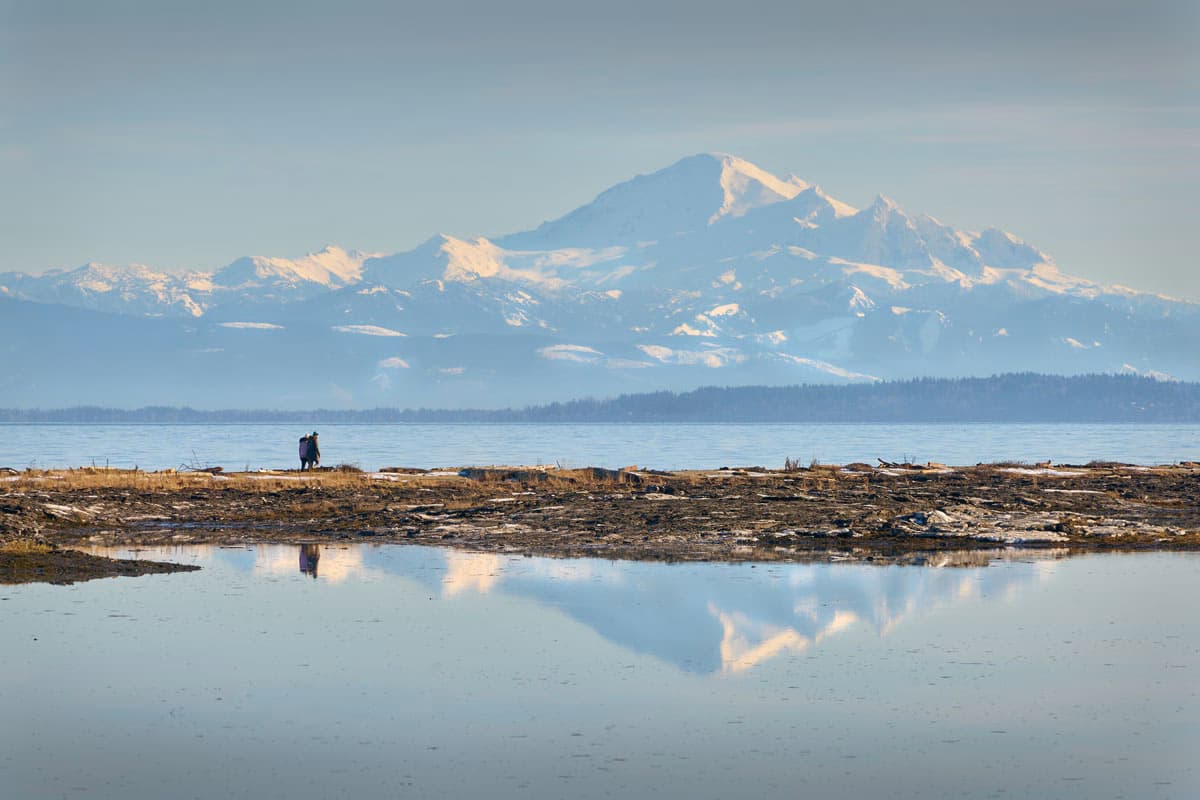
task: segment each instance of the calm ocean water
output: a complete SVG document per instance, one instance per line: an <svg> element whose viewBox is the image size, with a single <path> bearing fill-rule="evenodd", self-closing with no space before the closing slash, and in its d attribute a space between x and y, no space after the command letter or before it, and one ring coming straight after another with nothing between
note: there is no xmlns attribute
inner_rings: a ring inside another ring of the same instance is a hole
<svg viewBox="0 0 1200 800"><path fill-rule="evenodd" d="M477 464L550 464L617 467L629 465L665 469L756 465L782 467L785 458L832 463L914 460L961 464L1004 460L1082 463L1092 460L1113 460L1148 464L1200 459L1200 425L1012 424L484 424L299 425L286 424L196 425L0 424L0 466L50 468L91 465L159 469L191 465L221 465L228 469L296 467L297 438L316 428L320 434L324 465L351 463L366 469L394 466L432 467Z"/></svg>
<svg viewBox="0 0 1200 800"><path fill-rule="evenodd" d="M0 586L5 643L0 649L0 796L118 798L643 798L1190 798L1200 797L1200 649L1200 558L1187 553L1057 558L1046 552L986 565L891 567L857 564L670 564L531 558L401 546L270 546L251 548L189 547L142 551L143 556L197 563L200 572L59 585Z"/></svg>

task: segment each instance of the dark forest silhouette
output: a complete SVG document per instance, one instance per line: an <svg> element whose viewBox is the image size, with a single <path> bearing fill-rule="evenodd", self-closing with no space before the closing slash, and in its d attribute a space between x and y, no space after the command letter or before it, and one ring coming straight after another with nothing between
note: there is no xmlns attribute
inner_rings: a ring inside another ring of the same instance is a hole
<svg viewBox="0 0 1200 800"><path fill-rule="evenodd" d="M582 399L516 409L406 409L382 408L359 410L198 410L185 407L150 407L128 410L84 406L57 410L0 409L0 421L12 423L245 423L322 421L340 423L467 422L949 422L1200 422L1200 383L1169 382L1143 376L1102 374L1065 377L1018 372L985 378L936 379L927 378L867 384L721 387L708 387L681 393L665 391L624 395L607 399Z"/></svg>

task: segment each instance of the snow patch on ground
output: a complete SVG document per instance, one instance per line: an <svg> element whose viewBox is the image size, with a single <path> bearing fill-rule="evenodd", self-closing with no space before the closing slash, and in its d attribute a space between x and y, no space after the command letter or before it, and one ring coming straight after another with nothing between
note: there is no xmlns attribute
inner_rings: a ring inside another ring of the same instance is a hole
<svg viewBox="0 0 1200 800"><path fill-rule="evenodd" d="M655 365L650 362L631 359L619 358L610 358L605 361L605 366L612 369L641 369L653 367Z"/></svg>
<svg viewBox="0 0 1200 800"><path fill-rule="evenodd" d="M740 308L738 303L730 303L717 306L708 311L707 315L711 317L730 316L740 313Z"/></svg>
<svg viewBox="0 0 1200 800"><path fill-rule="evenodd" d="M824 361L782 353L776 353L778 357L792 364L813 368L831 375L851 380L880 381L878 377L867 374L850 371Z"/></svg>
<svg viewBox="0 0 1200 800"><path fill-rule="evenodd" d="M671 335L676 336L713 337L715 337L715 333L711 328L703 330L694 327L687 323L682 323L672 330Z"/></svg>
<svg viewBox="0 0 1200 800"><path fill-rule="evenodd" d="M1128 363L1124 363L1121 368L1121 372L1129 373L1145 377L1153 378L1159 381L1168 382L1178 382L1179 378L1171 374L1150 369L1144 370L1140 370Z"/></svg>
<svg viewBox="0 0 1200 800"><path fill-rule="evenodd" d="M687 366L699 365L711 368L719 368L732 364L745 362L746 356L734 348L715 348L704 350L679 350L659 345L638 345L638 348L648 356L664 364L689 365Z"/></svg>
<svg viewBox="0 0 1200 800"><path fill-rule="evenodd" d="M774 345L778 345L787 341L788 337L784 331L780 330L776 330L763 334L759 334L755 336L756 341L766 344Z"/></svg>
<svg viewBox="0 0 1200 800"><path fill-rule="evenodd" d="M593 348L581 345L562 344L549 346L541 348L537 351L540 356L545 359L597 365L612 369L642 369L655 366L649 362L630 359L609 357L602 352Z"/></svg>
<svg viewBox="0 0 1200 800"><path fill-rule="evenodd" d="M848 305L851 310L858 309L864 309L868 310L875 307L875 303L860 289L856 286L851 286L852 292Z"/></svg>
<svg viewBox="0 0 1200 800"><path fill-rule="evenodd" d="M513 251L513 255L531 255L533 259L533 265L537 267L560 267L585 268L619 259L626 255L628 248L621 245L598 249L578 248L564 248L546 251Z"/></svg>
<svg viewBox="0 0 1200 800"><path fill-rule="evenodd" d="M893 290L902 291L911 288L910 284L905 281L903 274L899 269L879 265L854 262L835 257L827 259L829 264L840 268L841 273L846 277L850 277L861 274L883 281Z"/></svg>
<svg viewBox="0 0 1200 800"><path fill-rule="evenodd" d="M580 345L561 344L540 348L537 352L541 357L552 360L562 360L583 363L595 363L604 358L604 354L592 348Z"/></svg>
<svg viewBox="0 0 1200 800"><path fill-rule="evenodd" d="M284 326L271 323L259 322L226 322L219 323L220 327L235 329L270 330L283 330Z"/></svg>
<svg viewBox="0 0 1200 800"><path fill-rule="evenodd" d="M345 325L341 326L335 326L331 329L337 332L365 335L384 337L405 337L407 334L391 329L374 325Z"/></svg>

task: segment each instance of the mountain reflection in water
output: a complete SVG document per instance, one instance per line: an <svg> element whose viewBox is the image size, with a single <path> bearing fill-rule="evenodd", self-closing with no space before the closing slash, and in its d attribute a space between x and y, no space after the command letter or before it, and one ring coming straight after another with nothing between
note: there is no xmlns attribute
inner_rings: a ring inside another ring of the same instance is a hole
<svg viewBox="0 0 1200 800"><path fill-rule="evenodd" d="M868 630L883 638L907 619L961 602L1002 600L1051 575L1050 563L1062 553L1045 551L1001 569L987 567L997 553L946 553L921 566L878 566L870 564L689 564L538 558L409 546L262 545L252 548L163 548L138 551L144 557L178 558L182 552L201 561L216 558L242 571L265 577L302 574L324 584L397 578L415 581L444 602L459 602L495 593L524 598L559 611L625 649L659 659L685 671L702 674L743 672L779 656L813 650L828 638L851 629Z"/></svg>

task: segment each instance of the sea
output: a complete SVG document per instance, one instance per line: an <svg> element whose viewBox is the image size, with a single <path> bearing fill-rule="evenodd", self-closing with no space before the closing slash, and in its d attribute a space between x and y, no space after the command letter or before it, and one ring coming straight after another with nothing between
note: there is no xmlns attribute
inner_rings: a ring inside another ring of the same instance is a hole
<svg viewBox="0 0 1200 800"><path fill-rule="evenodd" d="M730 424L520 424L287 424L0 424L0 467L41 469L98 466L153 470L221 466L227 471L298 467L297 446L300 436L318 431L324 466L353 465L368 471L391 466L430 468L475 465L537 465L713 469L725 466L782 467L786 458L808 463L876 463L876 459L968 465L983 462L1017 461L1083 464L1095 460L1159 465L1200 459L1200 424L856 424L852 423Z"/></svg>

